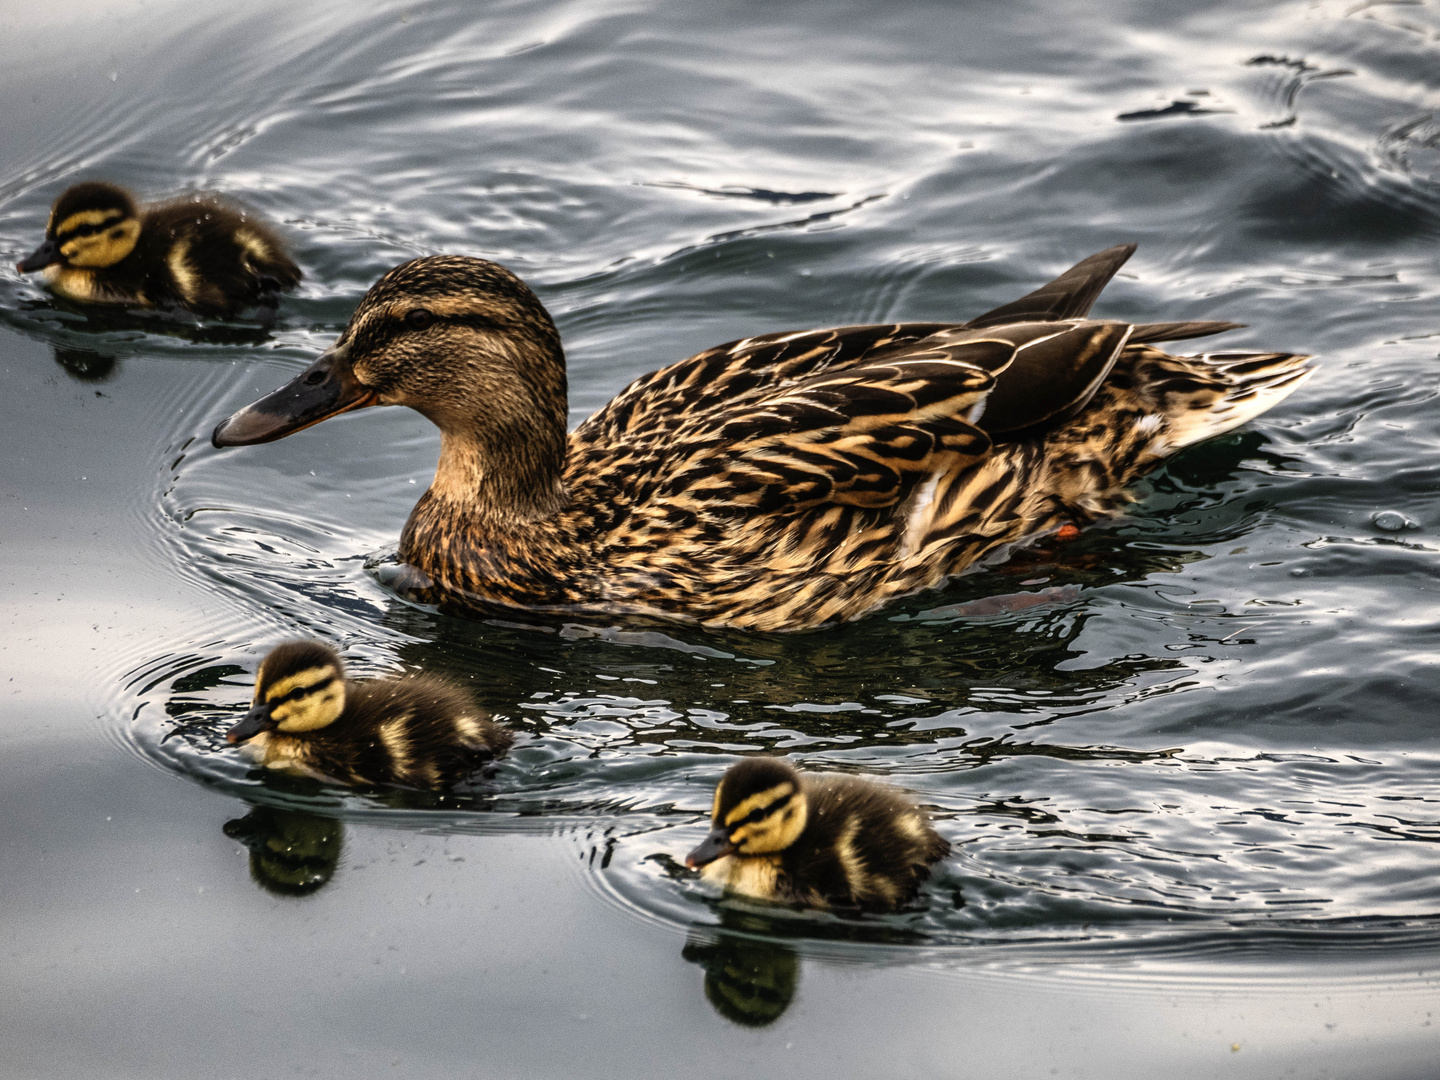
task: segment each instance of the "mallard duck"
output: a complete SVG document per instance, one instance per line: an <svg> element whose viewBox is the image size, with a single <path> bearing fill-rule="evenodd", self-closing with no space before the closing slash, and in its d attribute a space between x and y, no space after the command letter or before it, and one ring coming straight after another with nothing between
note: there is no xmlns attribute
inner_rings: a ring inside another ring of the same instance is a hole
<svg viewBox="0 0 1440 1080"><path fill-rule="evenodd" d="M756 630L799 630L854 619L907 594L939 586L983 557L1117 511L1130 499L1125 486L1176 450L1238 426L1284 398L1307 377L1306 357L1275 352L1171 357L1153 343L1212 334L1239 325L1220 322L1131 323L1086 318L1095 297L1135 248L1125 244L1090 257L1034 293L963 324L911 323L767 334L719 346L638 379L566 437L566 368L559 336L545 309L524 282L496 263L454 255L419 258L392 269L370 289L337 342L292 382L219 423L211 439L217 448L269 442L355 408L381 404L414 407L441 429L437 474L402 530L397 587L421 602L484 613L502 609L660 616Z"/></svg>
<svg viewBox="0 0 1440 1080"><path fill-rule="evenodd" d="M140 207L126 190L110 183L90 181L71 186L53 204L43 244L16 266L19 273L43 272L51 290L73 301L147 307L179 307L204 317L230 319L249 307L260 307L263 319L273 315L280 291L294 287L303 276L272 229L248 210L222 201L216 196L198 194Z"/></svg>
<svg viewBox="0 0 1440 1080"><path fill-rule="evenodd" d="M431 789L448 787L508 750L514 734L481 713L464 690L434 675L412 674L396 678L348 681L339 654L319 641L297 640L278 645L261 661L251 710L227 732L227 742L241 745L242 754L259 766L332 783L369 786L394 784Z"/></svg>
<svg viewBox="0 0 1440 1080"><path fill-rule="evenodd" d="M814 907L845 907L873 911L892 910L912 900L933 863L948 856L951 845L937 834L922 811L896 789L854 776L802 774L782 759L755 756L730 767L717 786L712 809L712 832L686 858L687 868L702 868L702 877L732 892L755 899Z"/></svg>

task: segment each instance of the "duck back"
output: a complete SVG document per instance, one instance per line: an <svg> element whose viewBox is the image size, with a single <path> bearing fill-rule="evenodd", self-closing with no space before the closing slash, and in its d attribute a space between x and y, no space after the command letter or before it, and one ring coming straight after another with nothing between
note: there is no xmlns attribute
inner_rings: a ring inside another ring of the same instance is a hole
<svg viewBox="0 0 1440 1080"><path fill-rule="evenodd" d="M147 206L143 213L141 234L133 253L112 269L117 281L134 282L152 305L179 305L204 317L232 318L251 306L273 306L279 292L297 285L302 275L273 231L252 215L213 196L198 196Z"/></svg>
<svg viewBox="0 0 1440 1080"><path fill-rule="evenodd" d="M483 714L465 692L440 679L421 673L399 678L355 681L348 685L345 711L336 722L306 737L306 758L313 769L342 783L368 785L398 784L424 788L449 787L506 751L514 740L512 733Z"/></svg>
<svg viewBox="0 0 1440 1080"><path fill-rule="evenodd" d="M866 910L891 910L912 900L928 875L931 864L949 855L950 844L936 833L926 817L901 791L853 776L806 776L809 820L799 839L782 854L780 887L789 900L811 906L855 907Z"/></svg>

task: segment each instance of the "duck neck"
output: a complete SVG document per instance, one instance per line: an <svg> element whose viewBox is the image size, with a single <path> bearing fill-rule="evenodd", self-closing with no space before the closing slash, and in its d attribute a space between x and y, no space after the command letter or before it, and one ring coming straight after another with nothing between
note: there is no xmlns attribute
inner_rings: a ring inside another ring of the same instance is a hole
<svg viewBox="0 0 1440 1080"><path fill-rule="evenodd" d="M441 454L432 484L413 510L402 535L399 554L402 560L427 569L433 574L451 560L457 541L462 549L504 539L555 517L568 501L562 477L566 444L563 403L558 410L519 410L515 423L501 423L493 413L483 427L473 424L446 424L441 427Z"/></svg>
<svg viewBox="0 0 1440 1080"><path fill-rule="evenodd" d="M442 430L440 458L428 496L481 531L502 532L548 519L556 515L566 501L562 478L564 447L563 429L557 437L537 438L534 432L496 439L496 433L488 430L483 438L474 432Z"/></svg>

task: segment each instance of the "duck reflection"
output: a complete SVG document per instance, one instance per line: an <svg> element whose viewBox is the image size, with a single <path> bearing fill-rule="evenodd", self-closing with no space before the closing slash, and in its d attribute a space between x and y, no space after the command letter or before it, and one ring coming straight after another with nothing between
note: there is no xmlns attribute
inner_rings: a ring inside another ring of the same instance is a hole
<svg viewBox="0 0 1440 1080"><path fill-rule="evenodd" d="M276 895L292 897L309 896L325 886L334 875L343 847L344 826L340 821L302 811L255 805L245 817L226 822L223 829L225 835L244 844L250 851L249 868L252 879L262 888Z"/></svg>
<svg viewBox="0 0 1440 1080"><path fill-rule="evenodd" d="M703 967L705 996L717 1013L734 1023L749 1027L765 1027L782 1016L793 1000L799 980L800 960L795 950L784 943L750 936L771 928L767 920L728 911L721 913L721 927L694 930L682 950L682 959Z"/></svg>
<svg viewBox="0 0 1440 1080"><path fill-rule="evenodd" d="M118 367L118 359L114 356L86 349L67 348L56 346L53 350L55 362L72 378L80 382L93 383L107 381L116 374Z"/></svg>

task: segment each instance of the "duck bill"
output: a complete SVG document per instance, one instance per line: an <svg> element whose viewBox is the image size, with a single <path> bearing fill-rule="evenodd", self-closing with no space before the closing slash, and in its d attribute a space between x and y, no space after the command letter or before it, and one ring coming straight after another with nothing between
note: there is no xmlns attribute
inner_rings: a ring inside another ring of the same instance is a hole
<svg viewBox="0 0 1440 1080"><path fill-rule="evenodd" d="M237 723L226 732L226 741L231 744L239 744L245 742L259 734L277 726L271 716L270 706L263 704L254 707Z"/></svg>
<svg viewBox="0 0 1440 1080"><path fill-rule="evenodd" d="M685 865L690 869L697 869L726 856L734 854L738 848L730 841L725 828L717 827L710 832L706 839L686 856Z"/></svg>
<svg viewBox="0 0 1440 1080"><path fill-rule="evenodd" d="M217 426L212 435L212 444L218 448L259 444L277 440L345 412L376 404L376 392L359 382L350 363L348 343L328 349L308 368L289 383L232 415Z"/></svg>
<svg viewBox="0 0 1440 1080"><path fill-rule="evenodd" d="M61 261L61 255L57 244L52 240L47 240L23 260L16 264L17 271L23 274L34 272Z"/></svg>

